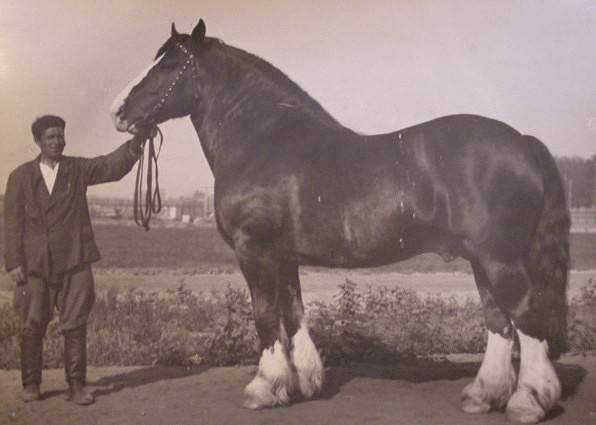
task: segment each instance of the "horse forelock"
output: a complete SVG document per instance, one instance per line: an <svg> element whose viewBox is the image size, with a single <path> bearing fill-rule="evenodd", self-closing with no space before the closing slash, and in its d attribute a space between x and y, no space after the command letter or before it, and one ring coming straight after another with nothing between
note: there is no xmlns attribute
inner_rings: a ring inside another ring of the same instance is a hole
<svg viewBox="0 0 596 425"><path fill-rule="evenodd" d="M171 49L178 43L183 43L191 37L185 34L178 34L169 38L158 50L155 56L155 60Z"/></svg>

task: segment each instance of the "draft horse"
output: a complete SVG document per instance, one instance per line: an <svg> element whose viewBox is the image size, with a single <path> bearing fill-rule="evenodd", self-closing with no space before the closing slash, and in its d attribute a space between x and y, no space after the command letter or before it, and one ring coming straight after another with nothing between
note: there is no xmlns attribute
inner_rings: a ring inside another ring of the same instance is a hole
<svg viewBox="0 0 596 425"><path fill-rule="evenodd" d="M170 37L160 48L153 63L117 97L111 109L116 129L133 133L173 118L190 116L215 180L215 208L218 231L234 251L249 288L262 352L256 376L245 388L246 406L255 408L285 405L298 397L311 398L323 387L323 365L308 330L301 296L299 265L348 268L381 266L427 252L438 253L447 259L461 257L470 261L484 308L488 333L487 349L476 379L462 390L462 409L476 414L504 408L512 420L530 423L542 420L560 399L562 387L549 357L565 349L566 329L569 216L560 175L551 154L537 138L522 134L502 122L475 115L449 115L387 134L361 135L341 125L310 96L275 67L260 58L205 35L205 25L201 19L190 35L178 33L173 23ZM516 334L521 347L519 374L511 359Z"/></svg>

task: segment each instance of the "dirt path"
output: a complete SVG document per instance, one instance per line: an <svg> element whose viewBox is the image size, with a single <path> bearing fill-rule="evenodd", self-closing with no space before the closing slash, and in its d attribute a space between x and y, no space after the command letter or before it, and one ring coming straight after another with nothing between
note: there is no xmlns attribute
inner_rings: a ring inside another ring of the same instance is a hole
<svg viewBox="0 0 596 425"><path fill-rule="evenodd" d="M62 370L44 371L44 399L40 402L24 404L18 400L19 386L19 371L0 371L0 423L30 425L203 425L277 424L292 425L339 424L343 425L380 424L430 425L503 424L507 422L505 415L498 413L479 416L470 416L459 411L459 395L462 388L472 380L478 367L479 356L450 356L448 361L436 362L423 361L393 366L357 366L327 369L325 391L319 399L295 404L290 407L253 411L241 407L242 389L251 378L255 367L193 369L156 367L138 368L90 368L90 385L96 393L97 403L88 407L77 407L63 399L64 384ZM557 370L562 379L565 397L546 424L587 425L596 424L596 354L587 356L566 356L557 365Z"/></svg>

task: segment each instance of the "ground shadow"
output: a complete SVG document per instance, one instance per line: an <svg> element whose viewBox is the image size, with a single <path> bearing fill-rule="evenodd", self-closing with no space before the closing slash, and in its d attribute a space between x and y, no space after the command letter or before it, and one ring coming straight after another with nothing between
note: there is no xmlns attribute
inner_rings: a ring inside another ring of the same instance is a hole
<svg viewBox="0 0 596 425"><path fill-rule="evenodd" d="M355 378L365 378L399 380L415 383L421 383L442 380L457 380L475 377L480 366L480 362L452 362L444 360L439 361L426 359L407 360L393 365L365 364L358 363L347 366L333 367L326 370L325 383L323 390L318 398L325 399L330 399L336 396L340 391L342 386ZM588 372L580 365L560 364L556 363L555 367L562 384L562 400L572 398L577 392L580 385L584 380ZM562 412L555 409L551 414L557 416Z"/></svg>
<svg viewBox="0 0 596 425"><path fill-rule="evenodd" d="M99 397L120 391L126 388L133 388L150 384L160 381L183 378L203 373L209 367L191 367L189 368L183 367L151 366L115 375L103 377L95 381L90 381L89 385L93 387L95 396Z"/></svg>
<svg viewBox="0 0 596 425"><path fill-rule="evenodd" d="M556 363L555 366L556 371L561 381L562 387L562 399L565 400L572 398L576 395L580 385L585 379L588 373L586 369L578 365L572 364L566 364Z"/></svg>
<svg viewBox="0 0 596 425"><path fill-rule="evenodd" d="M319 398L330 399L339 393L343 385L355 378L365 378L399 380L418 383L441 380L457 380L465 378L471 378L475 376L480 366L479 362L458 362L440 361L425 359L412 359L389 365L357 363L346 366L333 367L326 370L325 385Z"/></svg>

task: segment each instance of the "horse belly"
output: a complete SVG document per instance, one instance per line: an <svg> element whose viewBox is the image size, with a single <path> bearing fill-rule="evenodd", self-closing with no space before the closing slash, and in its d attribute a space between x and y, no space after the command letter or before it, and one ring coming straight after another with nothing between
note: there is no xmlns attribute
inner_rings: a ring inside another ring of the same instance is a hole
<svg viewBox="0 0 596 425"><path fill-rule="evenodd" d="M302 220L301 231L294 235L296 243L297 252L301 263L311 265L348 268L378 266L391 263L411 256L404 247L404 233L406 229L401 221L395 202L386 201L382 204L363 202L342 207L328 208L322 206Z"/></svg>

